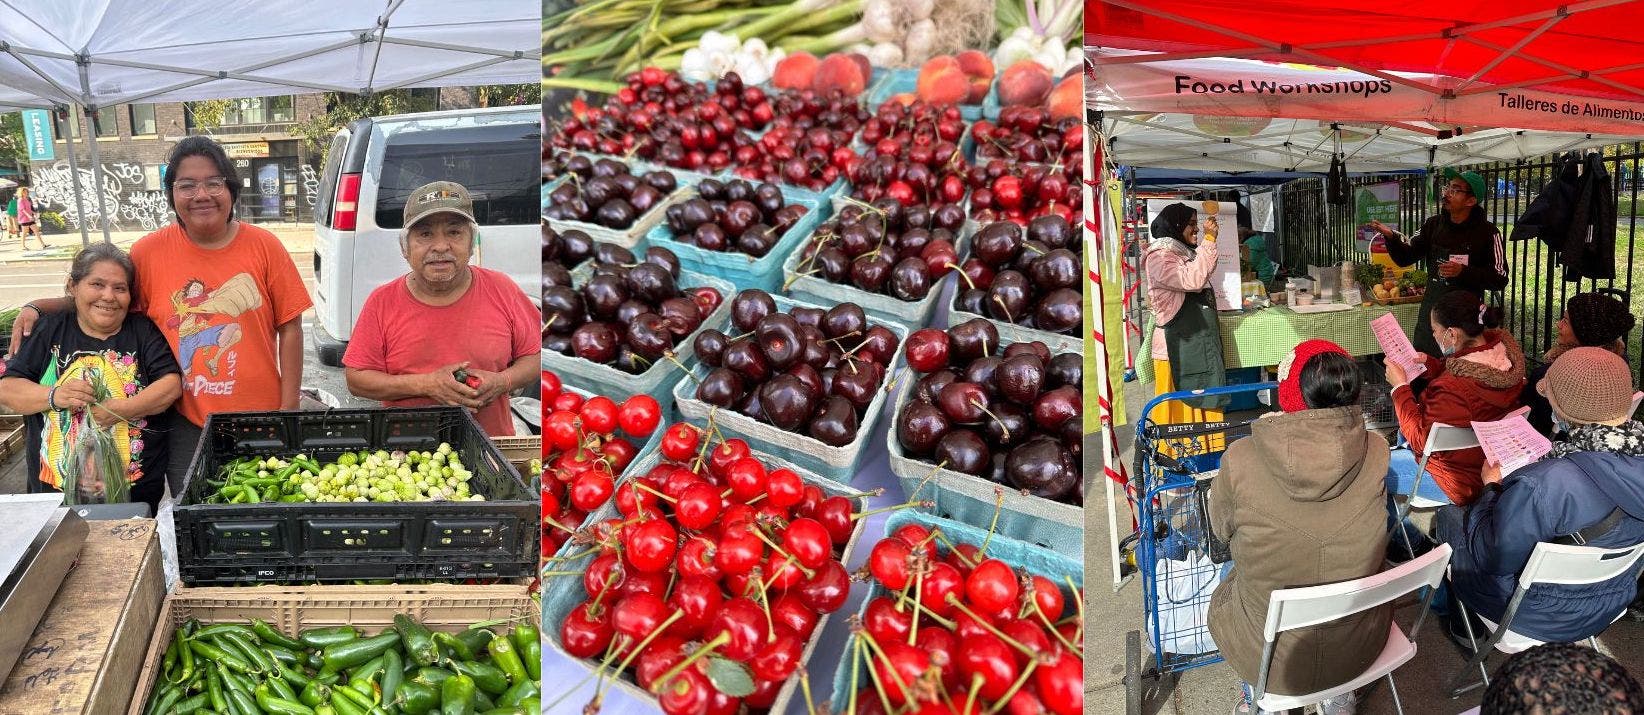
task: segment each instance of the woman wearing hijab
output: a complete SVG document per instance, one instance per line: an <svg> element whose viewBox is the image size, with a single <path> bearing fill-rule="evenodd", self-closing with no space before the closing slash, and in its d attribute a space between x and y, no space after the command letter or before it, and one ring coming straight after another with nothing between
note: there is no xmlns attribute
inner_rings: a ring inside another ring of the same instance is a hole
<svg viewBox="0 0 1644 715"><path fill-rule="evenodd" d="M1196 211L1184 203L1175 203L1164 208L1150 226L1153 238L1145 255L1145 270L1148 280L1148 298L1155 322L1151 356L1155 360L1156 394L1223 386L1226 376L1215 297L1209 284L1216 260L1217 219L1212 215L1199 226ZM1165 423L1217 421L1228 397L1218 396L1194 400L1195 414L1173 402L1162 406L1165 416L1153 418Z"/></svg>

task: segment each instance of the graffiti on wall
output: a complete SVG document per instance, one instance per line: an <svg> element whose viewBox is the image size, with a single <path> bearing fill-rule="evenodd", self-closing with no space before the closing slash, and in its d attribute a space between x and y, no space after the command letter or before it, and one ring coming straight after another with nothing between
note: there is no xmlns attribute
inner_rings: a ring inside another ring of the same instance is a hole
<svg viewBox="0 0 1644 715"><path fill-rule="evenodd" d="M51 166L34 169L31 176L34 196L43 204L43 210L61 213L67 228L76 229L83 225L89 228L97 228L103 211L107 211L111 230L155 230L170 220L171 210L166 202L162 191L148 189L142 164L126 162L114 162L102 164L102 187L95 187L94 172L87 166L78 170L80 188L82 193L80 206L75 207L75 189L73 171L67 161L59 161ZM100 188L103 198L101 210L94 192Z"/></svg>
<svg viewBox="0 0 1644 715"><path fill-rule="evenodd" d="M308 205L311 209L316 205L318 182L318 177L313 167L307 163L300 166L303 194Z"/></svg>

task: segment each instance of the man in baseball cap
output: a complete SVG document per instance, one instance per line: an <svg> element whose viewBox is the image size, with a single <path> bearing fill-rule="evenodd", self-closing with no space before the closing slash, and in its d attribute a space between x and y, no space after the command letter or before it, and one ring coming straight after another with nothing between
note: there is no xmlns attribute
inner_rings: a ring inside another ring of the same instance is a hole
<svg viewBox="0 0 1644 715"><path fill-rule="evenodd" d="M361 311L343 361L351 394L381 401L387 406L457 405L470 409L491 436L513 436L514 424L508 405L509 392L539 385L541 312L507 274L469 264L479 235L472 200L466 188L454 182L436 181L412 190L404 207L400 246L411 271L373 291Z"/></svg>
<svg viewBox="0 0 1644 715"><path fill-rule="evenodd" d="M1400 266L1421 266L1430 276L1416 325L1428 326L1431 307L1444 295L1454 290L1466 290L1482 297L1489 291L1500 291L1507 287L1508 277L1503 238L1499 230L1487 218L1481 203L1485 197L1486 186L1482 177L1474 172L1447 168L1442 173L1445 183L1441 196L1442 212L1425 220L1415 236L1407 236L1377 221L1368 224L1383 236L1389 257ZM1417 329L1413 342L1415 349L1437 357L1442 355L1429 330Z"/></svg>

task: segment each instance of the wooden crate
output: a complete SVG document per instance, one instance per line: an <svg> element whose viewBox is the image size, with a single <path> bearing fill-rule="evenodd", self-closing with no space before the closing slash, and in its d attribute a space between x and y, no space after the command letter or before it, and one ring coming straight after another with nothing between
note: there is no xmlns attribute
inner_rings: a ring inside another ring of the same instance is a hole
<svg viewBox="0 0 1644 715"><path fill-rule="evenodd" d="M23 419L20 415L0 415L0 464L15 454L20 454L26 446L26 432Z"/></svg>

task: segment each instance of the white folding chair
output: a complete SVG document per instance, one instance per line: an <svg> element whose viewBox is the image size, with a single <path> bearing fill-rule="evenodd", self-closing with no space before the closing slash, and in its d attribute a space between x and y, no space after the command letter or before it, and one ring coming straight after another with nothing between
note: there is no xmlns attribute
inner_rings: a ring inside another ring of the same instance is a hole
<svg viewBox="0 0 1644 715"><path fill-rule="evenodd" d="M1255 687L1254 702L1261 711L1280 711L1315 704L1357 689L1382 677L1387 677L1398 713L1404 713L1391 672L1413 659L1417 651L1415 638L1429 609L1438 585L1443 578L1452 553L1449 544L1442 544L1423 555L1385 572L1354 580L1308 587L1274 590L1271 595L1264 631L1264 647L1258 679ZM1309 694L1283 695L1265 692L1277 635L1285 631L1331 622L1387 603L1424 588L1428 591L1409 635L1405 635L1395 620L1390 623L1386 644L1374 662L1360 675L1335 687Z"/></svg>
<svg viewBox="0 0 1644 715"><path fill-rule="evenodd" d="M1471 428L1453 426L1435 422L1430 427L1425 444L1425 448L1410 490L1397 514L1397 528L1408 552L1414 553L1408 532L1402 526L1412 509L1434 509L1448 504L1419 496L1419 487L1423 477L1427 472L1428 462L1435 453L1461 450L1479 446L1479 440Z"/></svg>
<svg viewBox="0 0 1644 715"><path fill-rule="evenodd" d="M1482 646L1476 640L1466 606L1460 599L1456 599L1464 625L1475 654L1451 681L1451 698L1490 682L1484 663L1493 648L1508 654L1518 653L1543 643L1510 630L1511 624L1525 595L1534 584L1582 585L1604 582L1630 571L1644 552L1644 543L1624 548L1612 549L1539 542L1519 576L1517 587L1498 625L1480 617L1492 633ZM1460 681L1476 666L1484 679L1464 686ZM1597 650L1596 636L1602 629L1584 638ZM1626 612L1623 607L1611 624Z"/></svg>

